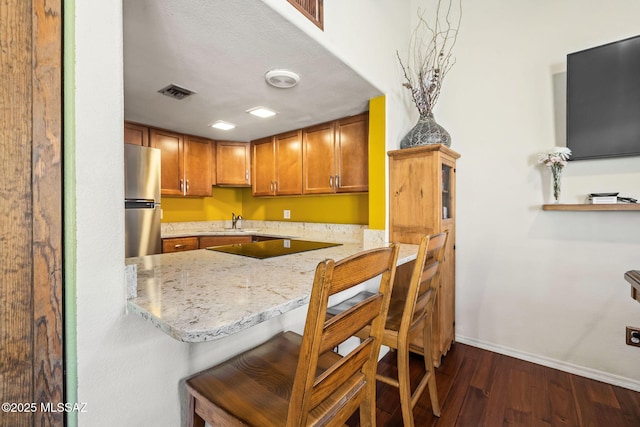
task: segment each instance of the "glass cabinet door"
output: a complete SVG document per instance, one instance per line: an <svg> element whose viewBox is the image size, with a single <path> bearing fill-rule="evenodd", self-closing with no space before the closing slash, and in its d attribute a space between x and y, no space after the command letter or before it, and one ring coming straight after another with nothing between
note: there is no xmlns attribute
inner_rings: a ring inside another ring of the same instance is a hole
<svg viewBox="0 0 640 427"><path fill-rule="evenodd" d="M452 207L451 200L452 195L451 188L451 179L452 167L442 163L442 189L441 187L442 194L441 198L442 202L442 219L448 219L453 217Z"/></svg>

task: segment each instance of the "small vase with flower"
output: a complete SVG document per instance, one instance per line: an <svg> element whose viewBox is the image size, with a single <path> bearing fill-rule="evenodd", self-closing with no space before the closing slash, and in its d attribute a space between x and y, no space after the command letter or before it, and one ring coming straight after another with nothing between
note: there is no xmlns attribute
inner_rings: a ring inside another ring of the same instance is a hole
<svg viewBox="0 0 640 427"><path fill-rule="evenodd" d="M550 169L552 176L553 195L554 203L559 203L559 201L561 190L561 177L563 168L565 167L572 151L566 147L557 147L539 155L539 163L545 165Z"/></svg>

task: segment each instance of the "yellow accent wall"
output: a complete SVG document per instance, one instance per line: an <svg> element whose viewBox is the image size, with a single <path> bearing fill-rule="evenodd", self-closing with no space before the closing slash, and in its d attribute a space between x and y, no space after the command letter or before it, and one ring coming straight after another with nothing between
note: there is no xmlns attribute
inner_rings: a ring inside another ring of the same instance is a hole
<svg viewBox="0 0 640 427"><path fill-rule="evenodd" d="M231 188L213 187L211 197L200 198L162 197L163 222L213 221L230 219L232 212L250 220L260 220L283 221L283 210L291 210L291 222L310 222L367 225L372 229L384 230L386 226L385 209L386 198L385 179L386 154L385 147L385 96L370 100L369 123L369 194L351 194L285 197L267 197L253 198L250 188Z"/></svg>
<svg viewBox="0 0 640 427"><path fill-rule="evenodd" d="M227 220L231 219L231 213L241 214L243 209L243 200L242 189L234 188L213 187L211 197L197 198L170 197L168 196L162 197L161 201L163 214L162 222L179 222L202 221Z"/></svg>
<svg viewBox="0 0 640 427"><path fill-rule="evenodd" d="M291 217L289 221L298 222L311 222L368 225L368 194L350 194L309 196L256 198L251 195L250 189L245 189L243 200L243 216L248 219L274 221L288 221L283 219L283 210L290 210Z"/></svg>
<svg viewBox="0 0 640 427"><path fill-rule="evenodd" d="M386 161L387 157L386 152L386 103L385 96L381 96L370 100L369 125L369 197L368 201L369 205L369 215L368 224L370 229L381 230L386 230Z"/></svg>

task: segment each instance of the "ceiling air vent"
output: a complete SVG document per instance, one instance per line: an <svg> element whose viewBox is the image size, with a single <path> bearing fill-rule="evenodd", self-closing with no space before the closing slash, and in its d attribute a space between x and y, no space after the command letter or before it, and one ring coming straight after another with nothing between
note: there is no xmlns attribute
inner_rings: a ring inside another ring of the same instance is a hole
<svg viewBox="0 0 640 427"><path fill-rule="evenodd" d="M196 92L192 91L181 87L174 84L171 84L158 91L160 93L169 97L180 100L185 98Z"/></svg>

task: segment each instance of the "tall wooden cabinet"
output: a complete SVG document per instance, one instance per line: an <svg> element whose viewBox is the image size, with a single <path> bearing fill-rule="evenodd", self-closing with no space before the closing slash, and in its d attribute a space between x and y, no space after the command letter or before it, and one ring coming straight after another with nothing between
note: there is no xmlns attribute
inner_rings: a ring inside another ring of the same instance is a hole
<svg viewBox="0 0 640 427"><path fill-rule="evenodd" d="M433 356L435 364L439 366L441 358L449 349L454 340L455 310L455 224L456 212L455 197L456 161L461 155L441 144L436 144L389 151L390 231L390 241L403 243L418 244L422 235L436 233L448 230L449 234L444 261L441 272L440 285L434 313L432 338ZM408 263L400 267L396 273L396 283L393 289L393 293L402 293L405 288L413 263ZM423 347L422 336L414 338L411 347L412 351L421 353Z"/></svg>

